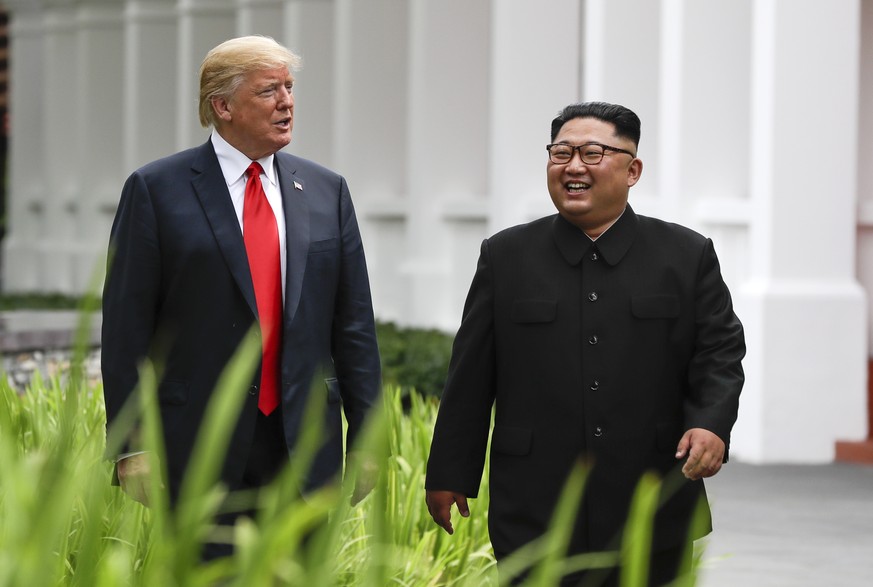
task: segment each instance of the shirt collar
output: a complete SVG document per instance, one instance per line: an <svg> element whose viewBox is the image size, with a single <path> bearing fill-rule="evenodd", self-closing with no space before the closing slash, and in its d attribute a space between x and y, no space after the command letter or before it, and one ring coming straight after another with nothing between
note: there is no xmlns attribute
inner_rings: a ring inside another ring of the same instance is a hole
<svg viewBox="0 0 873 587"><path fill-rule="evenodd" d="M577 265L590 250L598 251L606 263L613 266L620 261L630 248L635 238L637 229L638 219L629 203L624 212L614 223L610 228L599 236L596 242L591 239L580 229L560 215L556 215L553 225L553 232L556 244L562 255L569 264Z"/></svg>
<svg viewBox="0 0 873 587"><path fill-rule="evenodd" d="M226 182L228 186L232 185L242 178L253 161L234 147L223 138L217 130L213 129L211 137L212 143ZM268 180L274 186L278 186L278 180L274 165L274 153L257 160L261 165Z"/></svg>

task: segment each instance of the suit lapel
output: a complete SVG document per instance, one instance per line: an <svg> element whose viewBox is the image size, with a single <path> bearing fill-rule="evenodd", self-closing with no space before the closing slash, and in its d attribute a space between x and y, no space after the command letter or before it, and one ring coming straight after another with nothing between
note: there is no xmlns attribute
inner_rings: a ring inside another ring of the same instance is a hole
<svg viewBox="0 0 873 587"><path fill-rule="evenodd" d="M292 321L299 304L309 248L310 234L310 216L306 200L305 181L296 175L296 167L293 157L279 151L276 155L279 185L282 197L286 228L286 272L284 318L286 325Z"/></svg>
<svg viewBox="0 0 873 587"><path fill-rule="evenodd" d="M254 316L258 316L256 301L245 246L239 224L221 168L212 146L211 141L207 141L200 149L191 168L195 174L192 182L192 186L208 219L217 242L231 273L242 293Z"/></svg>

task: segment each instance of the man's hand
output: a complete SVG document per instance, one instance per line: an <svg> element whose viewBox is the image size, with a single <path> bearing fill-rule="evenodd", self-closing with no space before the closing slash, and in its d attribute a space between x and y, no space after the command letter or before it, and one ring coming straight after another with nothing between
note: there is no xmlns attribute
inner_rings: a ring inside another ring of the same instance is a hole
<svg viewBox="0 0 873 587"><path fill-rule="evenodd" d="M148 507L150 502L150 479L152 472L151 460L153 456L149 453L140 453L120 459L116 462L118 480L123 491L136 501Z"/></svg>
<svg viewBox="0 0 873 587"><path fill-rule="evenodd" d="M694 428L687 431L680 440L676 454L676 459L683 459L687 454L687 459L682 469L683 474L689 479L696 480L712 476L719 472L722 466L725 450L725 444L716 434L701 428Z"/></svg>
<svg viewBox="0 0 873 587"><path fill-rule="evenodd" d="M451 506L456 503L460 514L464 517L469 517L470 513L466 496L457 492L438 490L428 490L426 493L426 501L429 512L435 523L441 527L449 534L453 534L453 527L451 523Z"/></svg>

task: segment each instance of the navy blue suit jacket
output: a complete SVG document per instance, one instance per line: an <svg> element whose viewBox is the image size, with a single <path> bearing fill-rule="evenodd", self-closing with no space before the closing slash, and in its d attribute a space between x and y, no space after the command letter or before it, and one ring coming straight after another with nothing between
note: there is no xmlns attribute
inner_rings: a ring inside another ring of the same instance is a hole
<svg viewBox="0 0 873 587"><path fill-rule="evenodd" d="M138 383L137 364L145 357L152 357L160 368L159 399L165 439L170 497L176 496L202 416L221 372L258 315L242 233L212 143L207 143L151 163L134 172L125 183L110 238L110 264L104 289L102 363L107 420L110 426ZM380 367L366 262L354 210L344 178L312 162L279 151L276 161L286 224L287 261L281 360L282 411L287 442L292 453L300 430L303 408L311 394L321 394L325 403L324 442L307 478L307 487L319 486L339 472L342 462L341 408L348 419L348 439L351 446L380 390ZM247 395L221 475L231 486L243 476L257 414L257 393L253 387L239 390ZM252 386L261 379L257 371Z"/></svg>

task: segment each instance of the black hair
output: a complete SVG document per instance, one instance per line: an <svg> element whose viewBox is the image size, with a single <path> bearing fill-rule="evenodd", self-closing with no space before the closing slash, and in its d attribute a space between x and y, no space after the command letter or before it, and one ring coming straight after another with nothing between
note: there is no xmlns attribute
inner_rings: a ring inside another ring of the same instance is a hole
<svg viewBox="0 0 873 587"><path fill-rule="evenodd" d="M577 103L566 106L551 123L551 140L554 141L560 130L566 122L578 118L594 118L612 124L615 128L615 136L633 141L635 146L639 146L641 123L639 117L631 110L621 105L595 101L591 102Z"/></svg>

